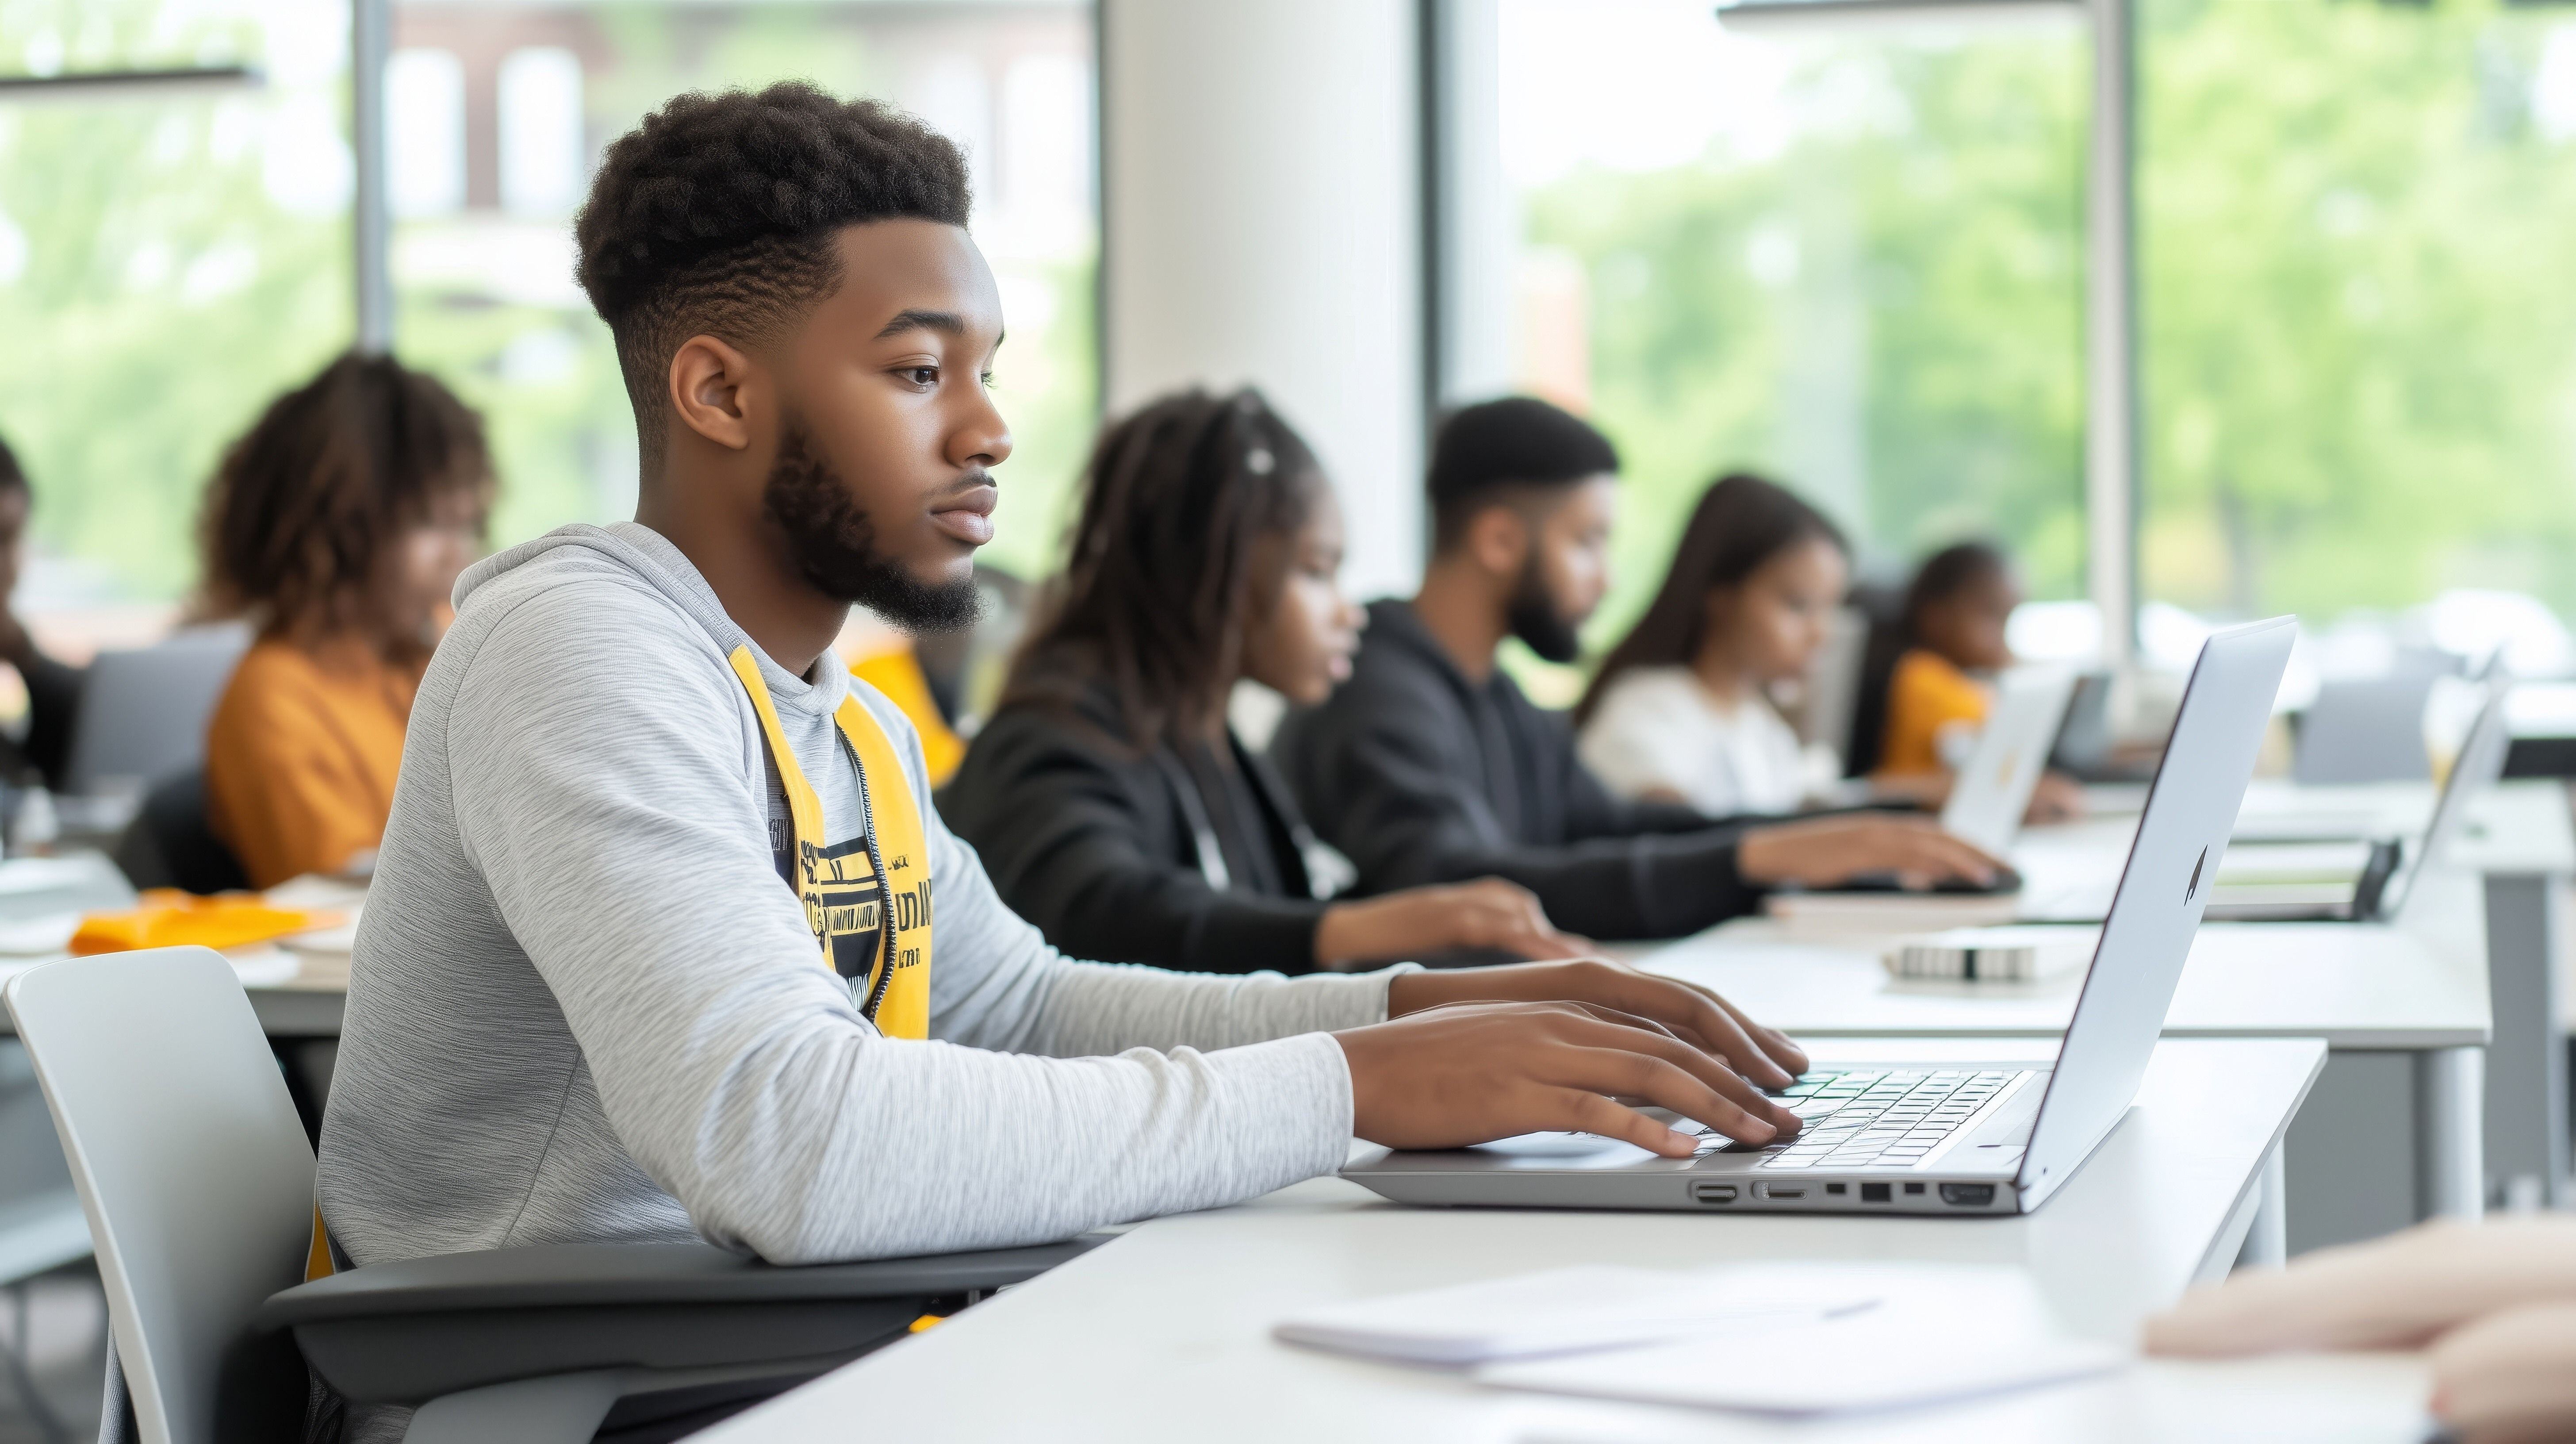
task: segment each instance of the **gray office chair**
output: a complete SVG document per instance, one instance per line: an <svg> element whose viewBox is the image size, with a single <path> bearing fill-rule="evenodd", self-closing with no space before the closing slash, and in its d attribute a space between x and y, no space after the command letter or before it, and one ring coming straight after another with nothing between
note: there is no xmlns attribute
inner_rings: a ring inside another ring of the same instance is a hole
<svg viewBox="0 0 2576 1444"><path fill-rule="evenodd" d="M1083 1251L1085 1242L848 1265L775 1268L704 1245L570 1245L505 1249L376 1265L303 1284L315 1161L259 1027L231 967L212 950L185 947L62 960L18 974L4 992L48 1103L88 1221L109 1303L112 1348L104 1440L123 1439L124 1396L143 1444L274 1444L298 1437L307 1396L307 1367L347 1401L417 1406L407 1438L413 1444L580 1444L621 1406L733 1386L744 1397L785 1387L904 1336L915 1318L1028 1278Z"/></svg>
<svg viewBox="0 0 2576 1444"><path fill-rule="evenodd" d="M2325 682L2299 721L2292 777L2301 787L2420 780L2430 777L2430 762L2424 734L2425 710L2436 678L2430 672L2405 672L2385 677Z"/></svg>
<svg viewBox="0 0 2576 1444"><path fill-rule="evenodd" d="M89 666L60 791L88 794L115 785L141 786L203 762L206 729L213 710L249 641L248 630L236 623L187 629L152 647L101 652Z"/></svg>

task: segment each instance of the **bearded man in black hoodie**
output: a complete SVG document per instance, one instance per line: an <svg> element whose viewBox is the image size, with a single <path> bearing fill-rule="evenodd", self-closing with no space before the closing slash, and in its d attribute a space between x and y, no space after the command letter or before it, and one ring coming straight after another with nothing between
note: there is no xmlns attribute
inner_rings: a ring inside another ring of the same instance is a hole
<svg viewBox="0 0 2576 1444"><path fill-rule="evenodd" d="M1517 396L1460 409L1439 428L1428 479L1435 548L1415 598L1375 602L1351 678L1324 704L1288 720L1273 753L1316 831L1355 862L1369 892L1495 875L1530 888L1558 927L1603 940L1681 936L1753 909L1769 887L1829 887L1866 874L1893 874L1912 887L1956 879L1990 885L2000 864L1924 818L1865 812L1792 821L1710 818L1682 805L1616 800L1579 761L1567 719L1535 705L1495 663L1501 641L1515 635L1547 661L1575 661L1579 628L1605 594L1619 460L1609 441L1589 424L1541 400Z"/></svg>

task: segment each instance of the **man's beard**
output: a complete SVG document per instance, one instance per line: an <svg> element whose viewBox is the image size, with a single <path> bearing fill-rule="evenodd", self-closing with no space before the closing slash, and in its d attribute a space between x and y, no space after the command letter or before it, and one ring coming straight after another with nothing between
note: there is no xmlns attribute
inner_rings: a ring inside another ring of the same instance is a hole
<svg viewBox="0 0 2576 1444"><path fill-rule="evenodd" d="M979 620L981 598L971 575L949 583L926 585L876 548L873 523L829 465L817 452L802 422L790 417L784 425L778 457L765 483L763 505L766 515L783 529L800 577L826 596L867 607L892 626L914 633L962 630Z"/></svg>
<svg viewBox="0 0 2576 1444"><path fill-rule="evenodd" d="M1563 664L1576 662L1580 654L1580 642L1575 623L1567 621L1545 583L1537 555L1530 556L1509 603L1506 619L1510 634L1520 639L1535 654L1546 661Z"/></svg>

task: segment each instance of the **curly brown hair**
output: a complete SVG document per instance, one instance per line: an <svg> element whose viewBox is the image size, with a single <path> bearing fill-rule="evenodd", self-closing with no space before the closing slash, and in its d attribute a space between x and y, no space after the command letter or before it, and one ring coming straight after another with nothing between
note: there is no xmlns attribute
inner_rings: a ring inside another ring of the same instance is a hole
<svg viewBox="0 0 2576 1444"><path fill-rule="evenodd" d="M391 639L385 599L387 554L403 530L429 520L443 501L464 492L488 504L494 473L481 419L440 382L389 358L352 353L337 358L311 381L277 398L225 455L205 496L199 522L203 572L200 613L249 619L262 635L311 640L345 634Z"/></svg>

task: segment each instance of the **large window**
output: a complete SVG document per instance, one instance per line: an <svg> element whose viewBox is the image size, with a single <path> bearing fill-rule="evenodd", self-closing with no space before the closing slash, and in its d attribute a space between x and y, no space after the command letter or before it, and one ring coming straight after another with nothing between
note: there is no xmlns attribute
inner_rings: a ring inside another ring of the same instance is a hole
<svg viewBox="0 0 2576 1444"><path fill-rule="evenodd" d="M2089 69L2081 28L1831 33L1727 30L1702 0L1502 0L1500 107L1505 178L1517 211L1513 331L1519 382L1585 410L1616 439L1629 465L1614 592L1595 629L1596 642L1622 628L1659 580L1681 520L1705 483L1728 467L1757 467L1821 503L1855 533L1870 571L1895 575L1922 552L1968 535L2000 536L2020 553L2037 597L2073 597L2083 590L2082 186Z"/></svg>
<svg viewBox="0 0 2576 1444"><path fill-rule="evenodd" d="M2447 591L2523 594L2576 613L2576 302L2576 10L2446 0L2414 5L2318 0L2147 0L2141 7L2143 316L2147 419L2141 551L2144 594L2210 616L2250 616L2290 609L2318 621L2355 609L2400 610ZM2444 607L2439 616L2509 615L2511 598L2489 595L2486 606Z"/></svg>
<svg viewBox="0 0 2576 1444"><path fill-rule="evenodd" d="M991 559L1024 574L1046 570L1097 409L1091 295L1097 243L1090 8L1063 0L840 0L835 2L395 0L385 83L396 354L455 385L491 421L502 479L495 543L632 512L637 446L608 339L573 281L569 224L604 145L673 93L795 77L892 100L964 144L973 170L976 235L999 276L1009 328L996 383L1019 448L1001 472L1008 519ZM37 484L36 555L18 601L48 642L71 655L165 630L196 580L191 536L198 496L223 447L275 395L354 339L349 0L0 0L0 77L239 66L204 82L0 90L0 336L0 427Z"/></svg>
<svg viewBox="0 0 2576 1444"><path fill-rule="evenodd" d="M446 376L489 415L505 484L495 539L513 541L565 522L631 514L637 461L634 428L608 337L574 283L569 225L601 148L671 94L805 77L836 91L890 98L964 145L974 174L976 235L998 275L1010 332L997 369L998 396L1018 446L1001 472L1008 520L988 559L1027 575L1049 565L1058 516L1096 416L1091 304L1097 229L1093 198L1090 12L1065 3L580 3L534 6L502 0L405 0L397 6L387 88L399 353Z"/></svg>
<svg viewBox="0 0 2576 1444"><path fill-rule="evenodd" d="M256 68L255 79L0 94L0 337L0 427L35 483L34 550L20 605L58 623L46 640L75 657L102 642L140 640L165 628L194 579L191 538L197 495L222 446L275 390L309 372L348 341L352 314L348 224L353 162L346 140L347 12L337 0L0 0L0 73L32 76L236 65Z"/></svg>

